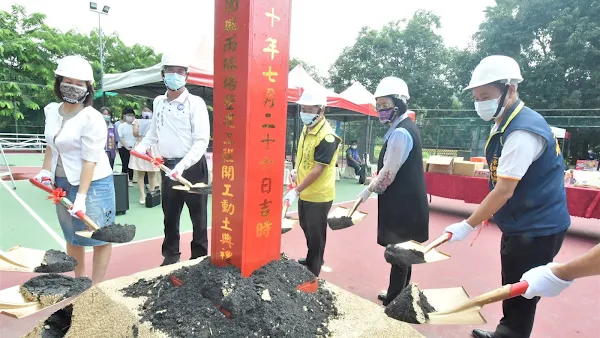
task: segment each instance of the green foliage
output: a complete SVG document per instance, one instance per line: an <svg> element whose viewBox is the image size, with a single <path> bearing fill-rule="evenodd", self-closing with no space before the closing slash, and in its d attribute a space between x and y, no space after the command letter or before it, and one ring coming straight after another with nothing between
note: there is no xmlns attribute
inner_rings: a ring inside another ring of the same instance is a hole
<svg viewBox="0 0 600 338"><path fill-rule="evenodd" d="M24 120L18 124L20 132L41 133L44 122L43 107L56 99L52 91L56 61L62 57L73 54L81 55L90 61L94 70L96 90L100 90L100 66L98 36L97 30L85 35L75 31L63 33L44 24L45 15L38 13L28 14L23 6L13 5L10 12L0 11L0 59L4 62L0 62L0 131L13 131L18 120ZM128 46L123 43L117 34L103 35L104 59L104 73L124 72L133 69L151 66L159 62L161 58L150 47L138 45ZM113 113L130 106L140 112L142 105L150 103L143 99L125 95L106 97L104 105L112 107ZM97 99L94 105L97 109L103 105L102 99Z"/></svg>

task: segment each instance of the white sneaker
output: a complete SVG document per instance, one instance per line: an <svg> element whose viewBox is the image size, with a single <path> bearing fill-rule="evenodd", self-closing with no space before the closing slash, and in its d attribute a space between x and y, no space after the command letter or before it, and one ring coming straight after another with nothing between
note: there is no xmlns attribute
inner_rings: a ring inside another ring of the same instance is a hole
<svg viewBox="0 0 600 338"><path fill-rule="evenodd" d="M129 187L133 187L133 183L132 182L128 182L128 185Z"/></svg>

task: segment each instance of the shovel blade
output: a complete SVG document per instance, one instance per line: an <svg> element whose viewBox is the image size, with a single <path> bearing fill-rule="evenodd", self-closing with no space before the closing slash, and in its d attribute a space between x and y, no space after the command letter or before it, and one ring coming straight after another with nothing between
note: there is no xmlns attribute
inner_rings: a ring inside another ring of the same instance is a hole
<svg viewBox="0 0 600 338"><path fill-rule="evenodd" d="M428 252L424 254L424 258L425 262L423 263L430 263L437 262L449 259L450 255L436 249L433 249ZM395 246L408 250L410 249L420 251L424 251L425 246L415 241L409 241L407 242L400 243ZM424 262L415 262L412 264L421 264Z"/></svg>
<svg viewBox="0 0 600 338"><path fill-rule="evenodd" d="M334 210L329 213L328 218L339 218L344 216L348 216L349 209L344 207L336 207ZM361 221L367 216L367 214L356 210L353 214L351 218L354 225L358 224Z"/></svg>
<svg viewBox="0 0 600 338"><path fill-rule="evenodd" d="M297 220L287 218L283 218L285 219L282 219L282 234L284 234L292 230L298 222Z"/></svg>
<svg viewBox="0 0 600 338"><path fill-rule="evenodd" d="M27 272L33 272L35 267L41 265L45 255L46 251L19 247L14 247L5 252L0 251L0 270L4 271Z"/></svg>
<svg viewBox="0 0 600 338"><path fill-rule="evenodd" d="M91 238L94 232L92 231L76 231L75 234L79 236L87 238Z"/></svg>
<svg viewBox="0 0 600 338"><path fill-rule="evenodd" d="M464 303L469 300L469 296L463 287L457 287L453 288L431 289L422 290L429 302L437 311L433 313L429 313L429 320L426 324L432 324L436 325L443 324L470 325L476 325L488 323L480 311L480 307L471 308L467 310L455 313L440 315L436 315L436 312L443 312L454 308Z"/></svg>

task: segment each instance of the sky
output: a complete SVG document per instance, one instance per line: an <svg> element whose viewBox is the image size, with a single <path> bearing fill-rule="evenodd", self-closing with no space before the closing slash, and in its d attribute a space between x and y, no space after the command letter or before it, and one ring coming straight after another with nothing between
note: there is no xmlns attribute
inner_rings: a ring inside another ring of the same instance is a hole
<svg viewBox="0 0 600 338"><path fill-rule="evenodd" d="M322 76L326 76L330 67L345 47L353 45L360 30L363 26L379 29L390 21L408 19L419 9L430 10L441 17L442 28L440 32L447 46L466 47L484 17L484 11L487 6L495 4L495 0L462 0L458 1L438 0L421 0L415 1L399 0L292 0L292 19L290 49L290 55L314 65ZM104 5L111 6L109 15L101 17L102 29L106 35L116 31L124 42L131 45L137 43L150 46L160 53L173 48L194 53L205 36L211 36L214 31L214 0L118 0L97 1L99 9ZM89 11L89 0L0 0L0 10L9 10L12 4L16 2L25 7L28 13L38 12L47 15L46 24L62 31L73 29L83 32L87 32L98 27L98 15ZM186 32L181 34L174 34L175 31Z"/></svg>

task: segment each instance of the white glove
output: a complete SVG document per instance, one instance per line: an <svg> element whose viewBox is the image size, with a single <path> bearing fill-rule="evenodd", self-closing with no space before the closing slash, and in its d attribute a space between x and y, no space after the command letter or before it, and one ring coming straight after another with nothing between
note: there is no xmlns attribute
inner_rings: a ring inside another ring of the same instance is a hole
<svg viewBox="0 0 600 338"><path fill-rule="evenodd" d="M181 175L185 169L184 170L183 165L179 164L177 164L171 171L167 176L172 180L174 181L178 181L177 178L177 177Z"/></svg>
<svg viewBox="0 0 600 338"><path fill-rule="evenodd" d="M369 189L369 187L366 187L357 197L357 199L360 198L362 203L366 202L371 195L372 193Z"/></svg>
<svg viewBox="0 0 600 338"><path fill-rule="evenodd" d="M556 263L548 263L547 265L534 268L524 273L520 280L525 281L529 284L527 291L522 295L524 298L531 299L534 297L553 297L558 295L566 288L574 282L572 281L565 281L559 278L551 271L551 267L557 265Z"/></svg>
<svg viewBox="0 0 600 338"><path fill-rule="evenodd" d="M299 197L299 194L296 189L291 189L291 190L287 192L283 199L283 203L285 204L287 200L288 201L290 206L294 203L296 202Z"/></svg>
<svg viewBox="0 0 600 338"><path fill-rule="evenodd" d="M33 178L37 181L44 184L45 185L51 186L53 184L52 179L52 173L44 169L43 169Z"/></svg>
<svg viewBox="0 0 600 338"><path fill-rule="evenodd" d="M77 218L79 217L75 214L79 211L82 211L85 215L86 211L86 203L85 205L87 195L83 194L77 193L75 201L73 202L73 206L71 210L69 210L69 212L73 217Z"/></svg>
<svg viewBox="0 0 600 338"><path fill-rule="evenodd" d="M471 232L475 230L475 228L468 224L466 220L461 221L463 222L453 224L445 228L445 232L449 232L453 235L449 241L450 243L452 242L464 240Z"/></svg>
<svg viewBox="0 0 600 338"><path fill-rule="evenodd" d="M291 184L292 182L292 184L296 182L297 178L297 171L296 169L292 169L289 176L290 182Z"/></svg>
<svg viewBox="0 0 600 338"><path fill-rule="evenodd" d="M135 146L133 150L137 152L142 154L146 154L147 149L140 143L140 145L139 143L136 147Z"/></svg>

